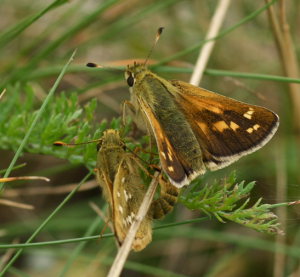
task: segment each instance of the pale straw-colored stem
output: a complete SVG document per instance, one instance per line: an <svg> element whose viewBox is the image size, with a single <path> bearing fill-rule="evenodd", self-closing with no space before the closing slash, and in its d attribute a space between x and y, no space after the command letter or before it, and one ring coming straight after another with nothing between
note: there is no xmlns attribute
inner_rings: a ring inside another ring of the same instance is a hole
<svg viewBox="0 0 300 277"><path fill-rule="evenodd" d="M215 43L215 40L211 40L206 43L202 48L200 52L192 75L190 81L190 83L196 86L199 86L202 76ZM227 11L231 0L220 0L214 15L211 21L211 23L205 39L208 40L214 37L216 37L224 20Z"/></svg>
<svg viewBox="0 0 300 277"><path fill-rule="evenodd" d="M157 187L159 174L160 173L156 172L152 180L146 193L142 203L135 219L131 226L125 239L117 254L108 274L107 277L116 277L120 276L122 270L128 256L137 231L142 221L147 213L155 193Z"/></svg>
<svg viewBox="0 0 300 277"><path fill-rule="evenodd" d="M69 184L67 185L56 186L38 187L29 187L18 189L13 189L15 188L10 189L8 188L3 192L2 196L5 197L9 198L13 197L38 195L51 195L66 194L71 192L78 184ZM99 185L96 181L92 180L93 181L88 181L83 184L78 190L79 191L84 191L93 189L97 187L99 187ZM2 181L1 178L0 181Z"/></svg>
<svg viewBox="0 0 300 277"><path fill-rule="evenodd" d="M33 210L35 206L27 204L13 201L5 199L0 199L0 205L11 206L9 207L16 208L25 209L29 210Z"/></svg>
<svg viewBox="0 0 300 277"><path fill-rule="evenodd" d="M0 182L8 182L22 180L41 180L49 182L50 180L51 179L41 176L20 176L18 177L14 177L0 178Z"/></svg>
<svg viewBox="0 0 300 277"><path fill-rule="evenodd" d="M295 49L292 38L290 32L290 28L285 15L286 11L285 5L287 0L281 0L279 3L279 17L278 17L274 6L270 6L268 9L268 13L269 19L274 36L276 44L281 60L283 68L287 77L298 78L299 74L299 68ZM299 122L300 114L300 84L288 83L289 91L292 98L293 111L294 115L294 123L297 130L300 130L300 120ZM270 2L270 0L265 0L266 4Z"/></svg>

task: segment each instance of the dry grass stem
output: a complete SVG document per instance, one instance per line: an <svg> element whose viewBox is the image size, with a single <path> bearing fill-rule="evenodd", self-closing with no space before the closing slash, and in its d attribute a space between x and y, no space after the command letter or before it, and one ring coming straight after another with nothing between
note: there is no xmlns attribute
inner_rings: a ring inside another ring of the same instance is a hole
<svg viewBox="0 0 300 277"><path fill-rule="evenodd" d="M203 73L208 61L210 55L214 46L215 42L214 40L206 43L202 48L199 54L193 73L190 80L190 83L196 86L199 86ZM230 3L232 1L228 0L220 0L211 22L207 35L205 39L207 40L217 36L218 33L223 22Z"/></svg>
<svg viewBox="0 0 300 277"><path fill-rule="evenodd" d="M117 254L108 274L107 277L116 277L120 275L125 263L131 249L132 244L140 224L146 215L147 213L155 193L157 187L159 174L160 173L156 172L148 189L146 193L142 203L135 219L131 226L125 239Z"/></svg>
<svg viewBox="0 0 300 277"><path fill-rule="evenodd" d="M104 225L108 225L108 226L112 231L113 233L113 226L110 220L109 219L101 209L93 202L89 202L89 206L94 210L92 211L95 211L97 215L99 215L100 219L101 217L102 219L106 224ZM103 232L102 230L101 235ZM103 230L105 228L104 226Z"/></svg>
<svg viewBox="0 0 300 277"><path fill-rule="evenodd" d="M22 176L18 177L14 177L0 178L0 182L8 182L20 180L43 180L49 182L50 180L50 179L45 177L39 176Z"/></svg>
<svg viewBox="0 0 300 277"><path fill-rule="evenodd" d="M286 20L285 11L285 0L281 0L279 8L279 20L274 7L271 5L268 9L268 14L270 23L273 31L276 44L281 60L284 71L286 76L293 78L298 78L299 74L299 70L294 46L292 40L290 32L289 24ZM300 120L299 122L300 114L300 85L293 83L289 83L289 90L292 98L294 117L294 122L296 126L297 130L300 130ZM264 0L269 4L270 0Z"/></svg>
<svg viewBox="0 0 300 277"><path fill-rule="evenodd" d="M2 271L2 270L7 263L14 254L16 250L17 249L11 248L13 249L9 249L1 256L0 263L0 271ZM12 244L16 244L20 242L19 241L18 239L14 239L12 242Z"/></svg>
<svg viewBox="0 0 300 277"><path fill-rule="evenodd" d="M15 197L27 195L50 195L65 194L70 192L79 184L70 184L66 185L52 187L50 185L49 187L45 187L35 188L37 187L32 188L12 189L7 189L3 192L3 196L12 198ZM93 189L99 186L95 180L91 181L89 181L84 183L79 189L78 191L84 191Z"/></svg>
<svg viewBox="0 0 300 277"><path fill-rule="evenodd" d="M0 199L0 205L11 206L9 207L15 208L19 208L23 209L32 210L34 209L34 206L32 205L21 203L5 199Z"/></svg>

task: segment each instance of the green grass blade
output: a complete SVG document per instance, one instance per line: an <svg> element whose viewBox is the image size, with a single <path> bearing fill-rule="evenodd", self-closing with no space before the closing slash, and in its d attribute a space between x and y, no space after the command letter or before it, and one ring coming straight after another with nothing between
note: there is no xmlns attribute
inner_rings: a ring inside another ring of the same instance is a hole
<svg viewBox="0 0 300 277"><path fill-rule="evenodd" d="M5 174L4 173L4 178L7 178L9 175L16 162L20 155L26 143L39 119L43 113L45 109L57 88L65 73L69 65L72 61L74 57L76 51L74 51L69 60L65 65L50 91L43 103L36 116L30 126L29 129L26 134L20 145L13 158ZM4 187L4 183L0 183L0 192L2 191Z"/></svg>
<svg viewBox="0 0 300 277"><path fill-rule="evenodd" d="M10 28L0 35L0 48L2 48L21 33L32 24L40 18L51 10L55 8L68 2L67 0L55 0L55 1L51 3L51 4L41 11L34 15L32 15L24 19L20 22Z"/></svg>

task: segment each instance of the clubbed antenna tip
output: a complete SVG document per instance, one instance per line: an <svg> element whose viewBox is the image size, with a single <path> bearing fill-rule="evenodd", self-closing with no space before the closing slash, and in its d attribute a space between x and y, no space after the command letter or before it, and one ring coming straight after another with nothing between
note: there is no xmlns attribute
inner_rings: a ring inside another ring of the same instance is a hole
<svg viewBox="0 0 300 277"><path fill-rule="evenodd" d="M94 139L96 140L85 141L87 142L75 143L66 143L62 141L57 141L53 142L53 145L56 146L64 146L71 147L81 145L85 145L91 143L96 143L94 142L100 143L98 142L102 140L100 139Z"/></svg>
<svg viewBox="0 0 300 277"><path fill-rule="evenodd" d="M90 62L85 65L88 67L95 67L98 68L103 66L100 66L95 63Z"/></svg>
<svg viewBox="0 0 300 277"><path fill-rule="evenodd" d="M155 40L152 46L146 59L145 60L144 65L146 65L148 61L148 60L152 53L154 48L156 45L163 31L164 27L159 27L156 34Z"/></svg>
<svg viewBox="0 0 300 277"><path fill-rule="evenodd" d="M162 33L164 29L164 27L159 27L157 31L155 43L157 43L158 39L159 41L160 36Z"/></svg>
<svg viewBox="0 0 300 277"><path fill-rule="evenodd" d="M52 144L55 146L65 146L66 144L64 142L60 141L57 141Z"/></svg>

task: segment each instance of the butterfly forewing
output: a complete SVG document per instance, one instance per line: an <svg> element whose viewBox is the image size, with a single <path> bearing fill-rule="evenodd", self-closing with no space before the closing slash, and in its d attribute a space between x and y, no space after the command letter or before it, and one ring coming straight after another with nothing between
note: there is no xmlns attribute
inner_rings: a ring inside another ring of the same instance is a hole
<svg viewBox="0 0 300 277"><path fill-rule="evenodd" d="M268 109L259 106L251 105L202 89L180 81L172 81L172 84L178 88L178 93L176 96L176 101L185 115L191 125L198 140L203 153L203 160L208 168L214 170L225 166L237 160L242 156L255 151L267 143L276 131L279 123L277 115Z"/></svg>

